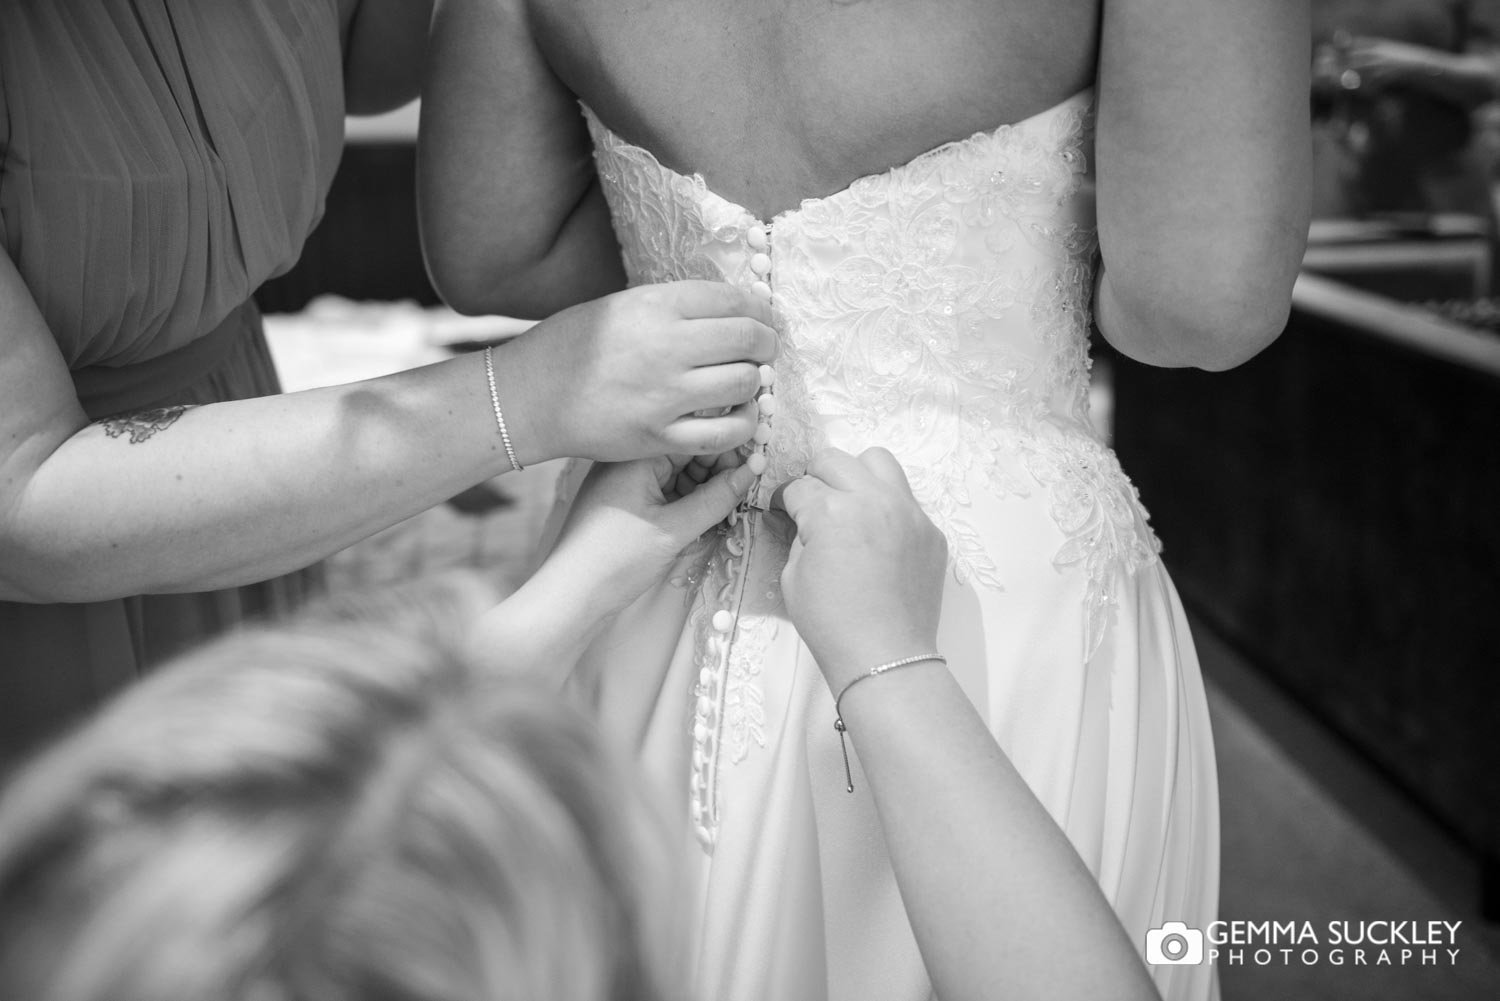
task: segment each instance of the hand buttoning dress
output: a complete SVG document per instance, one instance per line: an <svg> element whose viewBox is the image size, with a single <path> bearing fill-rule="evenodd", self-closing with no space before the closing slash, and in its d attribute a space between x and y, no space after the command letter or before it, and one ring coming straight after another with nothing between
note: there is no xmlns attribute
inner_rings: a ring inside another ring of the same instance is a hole
<svg viewBox="0 0 1500 1001"><path fill-rule="evenodd" d="M1022 122L958 141L765 221L719 196L699 177L674 173L585 113L631 283L701 278L769 287L781 336L766 474L753 497L760 504L826 443L856 453L874 444L889 448L906 468L916 495L947 537L953 570L947 583L939 647L1009 755L1094 873L1140 950L1147 930L1171 919L1202 927L1217 916L1218 846L1216 778L1206 702L1187 624L1135 491L1087 417L1089 307L1096 245L1091 201L1081 189L1091 148L1091 96L1084 92ZM915 1001L932 997L856 760L853 796L846 789L831 693L783 609L778 584L791 533L784 517L752 510L684 554L670 580L638 601L589 652L575 677L683 812L685 860L694 878L694 996L725 1001ZM1216 992L1209 966L1160 966L1152 972L1168 1001L1208 998Z"/></svg>

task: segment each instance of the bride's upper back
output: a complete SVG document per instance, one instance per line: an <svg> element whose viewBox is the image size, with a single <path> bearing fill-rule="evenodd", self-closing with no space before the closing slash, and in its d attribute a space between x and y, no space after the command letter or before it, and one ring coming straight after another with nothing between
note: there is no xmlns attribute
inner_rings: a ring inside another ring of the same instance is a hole
<svg viewBox="0 0 1500 1001"><path fill-rule="evenodd" d="M944 142L1020 120L1056 104L1093 81L1100 0L754 0L531 0L531 15L540 46L557 74L617 132L652 151L670 168L702 173L714 190L766 218L809 197L840 190L856 177L884 171Z"/></svg>

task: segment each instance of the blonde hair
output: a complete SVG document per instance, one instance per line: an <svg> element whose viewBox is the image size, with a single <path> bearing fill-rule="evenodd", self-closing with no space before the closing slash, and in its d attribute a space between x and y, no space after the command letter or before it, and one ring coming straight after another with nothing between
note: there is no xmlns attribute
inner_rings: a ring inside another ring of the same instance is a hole
<svg viewBox="0 0 1500 1001"><path fill-rule="evenodd" d="M481 674L456 640L488 602L476 584L451 580L323 609L289 626L243 632L206 647L147 679L18 775L0 799L0 996L31 1001L617 1001L671 997L674 881L664 855L668 837L623 755L611 754L587 719L534 681Z"/></svg>

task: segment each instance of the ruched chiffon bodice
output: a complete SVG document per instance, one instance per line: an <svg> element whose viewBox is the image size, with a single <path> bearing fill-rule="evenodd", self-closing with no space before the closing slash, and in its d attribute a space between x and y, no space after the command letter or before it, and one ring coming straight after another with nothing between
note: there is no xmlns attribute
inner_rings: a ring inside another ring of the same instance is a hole
<svg viewBox="0 0 1500 1001"><path fill-rule="evenodd" d="M0 240L31 291L70 368L129 365L177 350L211 331L248 300L260 283L293 265L319 217L344 136L338 0L256 0L227 18L218 0L21 0L7 5L0 39Z"/></svg>
<svg viewBox="0 0 1500 1001"><path fill-rule="evenodd" d="M633 284L693 278L728 282L770 297L780 337L764 473L749 510L691 546L665 582L623 613L578 666L574 681L597 700L603 723L632 745L683 820L684 864L695 880L692 997L924 1001L933 996L853 751L855 795L848 795L831 693L788 617L779 588L793 527L764 501L826 444L852 452L884 445L902 462L917 497L948 539L952 571L945 583L939 642L952 671L1036 795L1069 837L1140 948L1147 929L1171 919L1202 927L1216 916L1217 794L1205 699L1185 619L1135 491L1088 418L1088 335L1096 246L1090 185L1091 95L1083 92L1026 120L948 144L766 220L714 192L710 181L667 168L584 110L627 273ZM1170 1001L1203 1001L1216 989L1208 967L1155 967L1156 985Z"/></svg>
<svg viewBox="0 0 1500 1001"><path fill-rule="evenodd" d="M280 388L251 295L263 281L293 266L319 217L342 150L344 107L339 0L7 0L0 16L0 245L18 270L71 374L79 402L89 417L273 395ZM23 753L144 671L188 646L238 623L291 609L319 582L316 568L254 585L212 592L137 596L89 603L44 605L0 602L0 763Z"/></svg>

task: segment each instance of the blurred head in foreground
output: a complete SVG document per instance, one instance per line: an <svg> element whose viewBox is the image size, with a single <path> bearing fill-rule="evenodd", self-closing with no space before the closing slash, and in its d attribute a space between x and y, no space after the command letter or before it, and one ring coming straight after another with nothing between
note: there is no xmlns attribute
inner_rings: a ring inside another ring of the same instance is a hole
<svg viewBox="0 0 1500 1001"><path fill-rule="evenodd" d="M0 998L51 1001L652 1001L669 997L674 883L664 852L666 837L625 756L610 753L587 720L553 692L521 679L483 675L462 652L467 625L494 601L476 582L449 580L324 608L287 626L241 633L196 651L146 680L19 773L0 799Z"/></svg>

